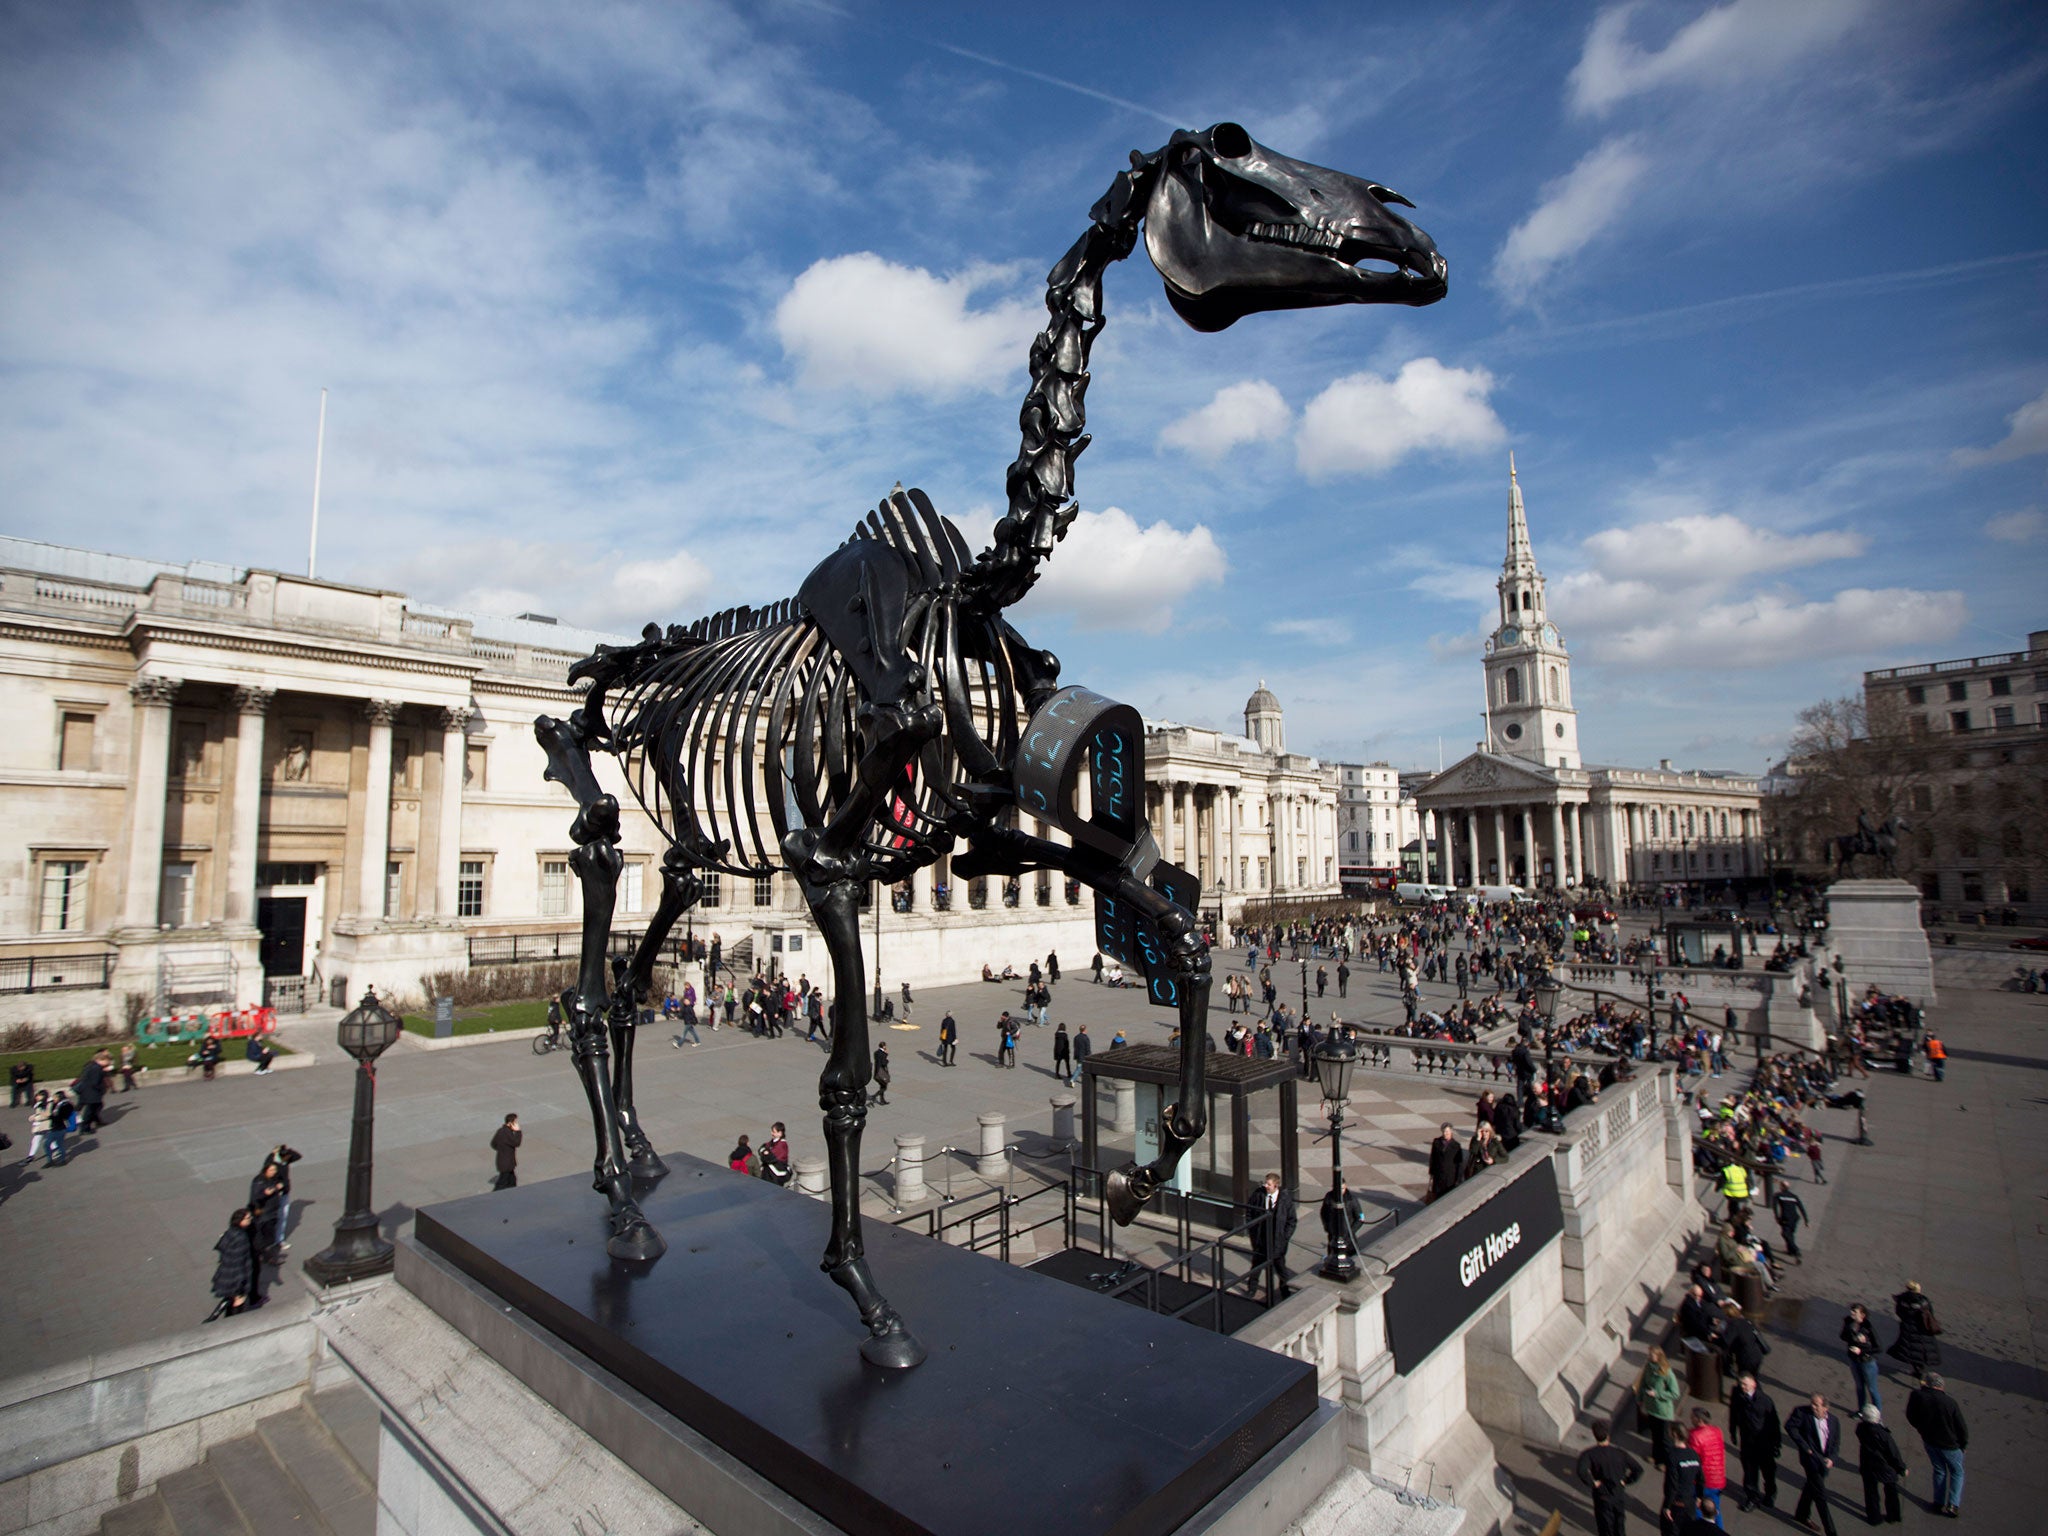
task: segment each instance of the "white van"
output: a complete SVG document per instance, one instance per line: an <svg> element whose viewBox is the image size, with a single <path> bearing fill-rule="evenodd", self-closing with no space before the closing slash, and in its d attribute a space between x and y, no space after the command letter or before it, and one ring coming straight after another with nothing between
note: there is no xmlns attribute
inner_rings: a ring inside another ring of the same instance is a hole
<svg viewBox="0 0 2048 1536"><path fill-rule="evenodd" d="M1510 884L1480 885L1477 889L1480 899L1487 902L1530 902L1535 899L1529 892L1518 886Z"/></svg>
<svg viewBox="0 0 2048 1536"><path fill-rule="evenodd" d="M1451 893L1449 888L1441 885L1412 882L1398 882L1394 888L1395 898L1404 901L1429 903L1447 899Z"/></svg>

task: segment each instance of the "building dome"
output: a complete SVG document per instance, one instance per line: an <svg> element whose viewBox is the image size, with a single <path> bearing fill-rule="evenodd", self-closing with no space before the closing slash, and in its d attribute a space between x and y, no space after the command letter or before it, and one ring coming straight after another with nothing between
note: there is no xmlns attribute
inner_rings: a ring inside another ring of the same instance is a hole
<svg viewBox="0 0 2048 1536"><path fill-rule="evenodd" d="M1244 711L1247 715L1280 712L1281 707L1277 697L1266 688L1263 678L1258 687L1246 703Z"/></svg>
<svg viewBox="0 0 2048 1536"><path fill-rule="evenodd" d="M1262 678L1259 686L1247 701L1245 708L1246 736L1264 750L1277 753L1284 751L1284 738L1281 707L1276 696L1267 689Z"/></svg>

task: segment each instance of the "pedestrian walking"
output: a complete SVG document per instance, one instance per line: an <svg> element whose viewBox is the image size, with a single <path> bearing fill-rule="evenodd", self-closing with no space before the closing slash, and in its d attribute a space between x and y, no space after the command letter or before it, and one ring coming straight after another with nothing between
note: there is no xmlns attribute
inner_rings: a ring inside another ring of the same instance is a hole
<svg viewBox="0 0 2048 1536"><path fill-rule="evenodd" d="M1777 1463L1782 1448L1783 1428L1775 1402L1762 1390L1755 1375L1747 1373L1740 1378L1730 1396L1728 1443L1736 1452L1743 1472L1739 1507L1746 1513L1759 1502L1774 1510L1777 1493Z"/></svg>
<svg viewBox="0 0 2048 1536"><path fill-rule="evenodd" d="M887 1105L887 1093L891 1080L890 1064L886 1041L877 1043L874 1049L872 1071L875 1089L869 1103L879 1105Z"/></svg>
<svg viewBox="0 0 2048 1536"><path fill-rule="evenodd" d="M1803 1200L1789 1184L1780 1180L1771 1201L1771 1209L1780 1231L1785 1253L1796 1263L1804 1263L1795 1236L1801 1223L1809 1219Z"/></svg>
<svg viewBox="0 0 2048 1536"><path fill-rule="evenodd" d="M910 984L906 981L900 984L901 1012L901 1017L904 1022L909 1022L912 1018L913 1005L914 1001Z"/></svg>
<svg viewBox="0 0 2048 1536"><path fill-rule="evenodd" d="M275 1163L267 1159L250 1184L248 1206L255 1214L252 1240L260 1263L281 1264L284 1255L280 1251L283 1202L282 1172Z"/></svg>
<svg viewBox="0 0 2048 1536"><path fill-rule="evenodd" d="M29 1125L30 1139L24 1163L33 1163L38 1154L47 1146L52 1110L52 1097L48 1089L36 1091L30 1107Z"/></svg>
<svg viewBox="0 0 2048 1536"><path fill-rule="evenodd" d="M1046 976L1049 984L1057 984L1061 976L1059 963L1056 951L1049 951L1045 961Z"/></svg>
<svg viewBox="0 0 2048 1536"><path fill-rule="evenodd" d="M84 1065L71 1086L80 1113L79 1132L82 1136L98 1131L111 1061L111 1054L103 1049L94 1054Z"/></svg>
<svg viewBox="0 0 2048 1536"><path fill-rule="evenodd" d="M999 1043L998 1066L1014 1069L1017 1026L1009 1012L1005 1010L999 1018Z"/></svg>
<svg viewBox="0 0 2048 1536"><path fill-rule="evenodd" d="M941 1066L950 1068L956 1065L958 1027L954 1016L949 1010L942 1018L939 1028L939 1058Z"/></svg>
<svg viewBox="0 0 2048 1536"><path fill-rule="evenodd" d="M1085 1063L1094 1049L1085 1022L1074 1035L1073 1043L1074 1071L1079 1073L1085 1070Z"/></svg>
<svg viewBox="0 0 2048 1536"><path fill-rule="evenodd" d="M1348 996L1348 984L1351 974L1351 970L1347 963L1340 961L1336 971L1336 975L1339 999L1343 999Z"/></svg>
<svg viewBox="0 0 2048 1536"><path fill-rule="evenodd" d="M1055 1074L1062 1083L1072 1085L1071 1043L1066 1024L1063 1020L1058 1023L1053 1043L1053 1053Z"/></svg>
<svg viewBox="0 0 2048 1536"><path fill-rule="evenodd" d="M1817 1393L1793 1411L1785 1423L1785 1438L1790 1441L1800 1459L1804 1485L1794 1513L1795 1522L1811 1527L1814 1514L1828 1536L1836 1536L1830 1507L1826 1480L1841 1453L1842 1431L1823 1394Z"/></svg>
<svg viewBox="0 0 2048 1536"><path fill-rule="evenodd" d="M35 1075L33 1063L23 1060L18 1060L10 1065L10 1107L33 1106L35 1099Z"/></svg>
<svg viewBox="0 0 2048 1536"><path fill-rule="evenodd" d="M1909 1471L1890 1429L1882 1423L1881 1411L1876 1405L1866 1405L1861 1412L1857 1432L1859 1463L1864 1492L1865 1518L1870 1525L1901 1522L1899 1482Z"/></svg>
<svg viewBox="0 0 2048 1536"><path fill-rule="evenodd" d="M1711 1505L1714 1524L1722 1525L1721 1503L1726 1484L1726 1447L1721 1430L1711 1422L1710 1410L1697 1406L1691 1413L1691 1429L1687 1438L1688 1445L1698 1458L1700 1467L1700 1488L1697 1499L1701 1514Z"/></svg>
<svg viewBox="0 0 2048 1536"><path fill-rule="evenodd" d="M1866 1406L1881 1405L1879 1386L1878 1342L1866 1307L1861 1302L1851 1306L1844 1320L1840 1334L1854 1381L1859 1415Z"/></svg>
<svg viewBox="0 0 2048 1536"><path fill-rule="evenodd" d="M121 1079L123 1093L135 1091L137 1075L142 1069L139 1063L139 1047L131 1040L123 1045L116 1071Z"/></svg>
<svg viewBox="0 0 2048 1536"><path fill-rule="evenodd" d="M1899 1324L1899 1336L1885 1353L1910 1370L1916 1380L1923 1378L1927 1371L1941 1365L1941 1354L1938 1336L1942 1330L1933 1308L1917 1281L1908 1281L1906 1288L1893 1297L1894 1312Z"/></svg>
<svg viewBox="0 0 2048 1536"><path fill-rule="evenodd" d="M1923 1045L1933 1079L1938 1082L1945 1081L1946 1048L1936 1032L1930 1029Z"/></svg>
<svg viewBox="0 0 2048 1536"><path fill-rule="evenodd" d="M1589 1425L1596 1443L1578 1457L1575 1470L1579 1482L1591 1492L1597 1536L1622 1536L1625 1529L1625 1489L1641 1479L1643 1468L1628 1453L1611 1444L1611 1426L1606 1419L1596 1419Z"/></svg>
<svg viewBox="0 0 2048 1536"><path fill-rule="evenodd" d="M1100 952L1096 952L1093 957L1091 968L1092 970L1094 983L1100 985L1103 980L1104 960Z"/></svg>
<svg viewBox="0 0 2048 1536"><path fill-rule="evenodd" d="M66 1139L76 1124L75 1107L60 1089L51 1099L44 1144L45 1167L61 1166L68 1162Z"/></svg>
<svg viewBox="0 0 2048 1536"><path fill-rule="evenodd" d="M1441 1126L1439 1136L1431 1142L1429 1154L1429 1200L1434 1201L1448 1194L1462 1181L1464 1174L1464 1149L1453 1124L1446 1122Z"/></svg>
<svg viewBox="0 0 2048 1536"><path fill-rule="evenodd" d="M232 1211L226 1229L216 1243L217 1262L210 1288L217 1304L204 1322L241 1312L255 1295L258 1263L254 1245L254 1212L245 1207Z"/></svg>
<svg viewBox="0 0 2048 1536"><path fill-rule="evenodd" d="M1675 1439L1669 1449L1664 1467L1664 1479L1659 1502L1659 1530L1669 1536L1697 1513L1702 1497L1702 1464L1700 1456L1686 1438Z"/></svg>
<svg viewBox="0 0 2048 1536"><path fill-rule="evenodd" d="M1652 1467L1662 1469L1665 1465L1673 1438L1679 1404L1684 1394L1683 1383L1662 1348L1652 1348L1636 1384L1635 1396L1639 1421L1649 1441Z"/></svg>
<svg viewBox="0 0 2048 1536"><path fill-rule="evenodd" d="M1920 1436L1930 1464L1932 1483L1931 1495L1936 1511L1950 1517L1958 1517L1963 1491L1968 1428L1960 1407L1946 1391L1943 1377L1931 1371L1909 1397L1906 1412L1907 1422Z"/></svg>
<svg viewBox="0 0 2048 1536"><path fill-rule="evenodd" d="M517 1113L508 1113L499 1127L494 1131L490 1144L495 1156L496 1177L493 1186L494 1191L514 1188L517 1183L516 1166L518 1149L524 1140Z"/></svg>
<svg viewBox="0 0 2048 1536"><path fill-rule="evenodd" d="M1262 1273L1266 1278L1269 1305L1290 1294L1291 1271L1285 1259L1297 1226L1297 1215L1292 1198L1281 1187L1280 1175L1269 1172L1265 1177L1262 1190L1254 1194L1251 1213L1250 1235L1254 1268L1247 1280L1247 1290L1255 1295Z"/></svg>

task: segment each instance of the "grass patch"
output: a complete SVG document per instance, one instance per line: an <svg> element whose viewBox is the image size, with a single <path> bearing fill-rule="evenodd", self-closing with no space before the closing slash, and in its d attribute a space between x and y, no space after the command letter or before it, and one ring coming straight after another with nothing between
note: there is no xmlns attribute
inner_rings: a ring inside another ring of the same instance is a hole
<svg viewBox="0 0 2048 1536"><path fill-rule="evenodd" d="M33 1065L38 1086L67 1085L75 1079L86 1063L103 1045L89 1043L26 1052L10 1053L5 1058L9 1065L17 1061L27 1061ZM138 1063L153 1070L182 1070L186 1060L197 1048L197 1042L180 1044L165 1043L141 1045L138 1054ZM223 1041L222 1063L244 1060L245 1043L241 1040ZM281 1058L294 1053L273 1037L269 1041L272 1050ZM120 1057L120 1049L118 1044L110 1049L117 1070Z"/></svg>
<svg viewBox="0 0 2048 1536"><path fill-rule="evenodd" d="M544 998L455 1010L453 1031L456 1036L464 1036L545 1027L548 1003ZM428 1013L407 1013L402 1020L408 1033L433 1037L433 1017Z"/></svg>

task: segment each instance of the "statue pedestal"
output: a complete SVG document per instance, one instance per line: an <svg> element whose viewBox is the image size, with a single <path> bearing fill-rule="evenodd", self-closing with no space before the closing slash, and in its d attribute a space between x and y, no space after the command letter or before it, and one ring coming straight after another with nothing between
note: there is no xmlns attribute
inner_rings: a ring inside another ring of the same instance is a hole
<svg viewBox="0 0 2048 1536"><path fill-rule="evenodd" d="M616 1457L646 1488L714 1530L816 1536L838 1532L1146 1536L1193 1530L1279 1536L1344 1469L1340 1410L1318 1400L1311 1366L874 1221L865 1230L876 1274L931 1354L910 1372L884 1372L860 1359L861 1328L851 1302L817 1269L830 1210L695 1158L670 1153L671 1174L642 1203L671 1244L665 1257L644 1268L616 1265L604 1254L605 1205L581 1175L426 1208L401 1246L393 1311L416 1334L425 1322L478 1361L463 1377L463 1412L480 1423L519 1424L548 1403L576 1429L578 1465ZM423 1339L390 1349L367 1313L330 1341L401 1422L431 1430L436 1415L401 1399L446 1375L413 1367L429 1352ZM414 1461L504 1527L523 1532L518 1479L465 1474L476 1436L464 1431L445 1449L414 1433ZM490 1404L471 1401L493 1379Z"/></svg>
<svg viewBox="0 0 2048 1536"><path fill-rule="evenodd" d="M1909 883L1899 879L1862 879L1837 881L1826 891L1829 908L1828 951L1841 959L1852 1003L1871 985L1886 994L1905 997L1924 1006L1935 1002L1930 950L1920 919L1920 892Z"/></svg>

